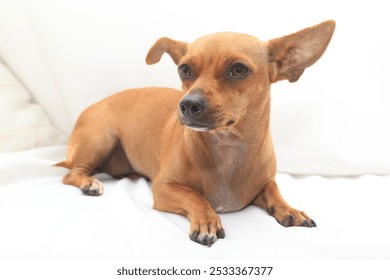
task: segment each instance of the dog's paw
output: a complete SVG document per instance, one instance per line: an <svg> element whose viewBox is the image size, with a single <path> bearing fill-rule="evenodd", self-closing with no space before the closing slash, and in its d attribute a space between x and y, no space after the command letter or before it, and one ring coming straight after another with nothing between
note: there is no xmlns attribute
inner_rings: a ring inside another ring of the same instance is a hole
<svg viewBox="0 0 390 280"><path fill-rule="evenodd" d="M98 180L93 178L81 186L80 188L84 194L94 196L98 196L102 194L104 190L102 182L101 182Z"/></svg>
<svg viewBox="0 0 390 280"><path fill-rule="evenodd" d="M198 217L191 220L191 228L189 237L193 241L203 245L207 245L209 247L219 239L223 239L225 236L225 232L222 226L220 219L217 214L213 213L214 214L210 216L206 215L203 217Z"/></svg>
<svg viewBox="0 0 390 280"><path fill-rule="evenodd" d="M315 227L317 226L314 220L313 220L306 214L302 211L297 210L292 208L282 207L271 207L274 208L269 211L271 215L275 217L278 222L282 225L286 227L294 226L309 227Z"/></svg>

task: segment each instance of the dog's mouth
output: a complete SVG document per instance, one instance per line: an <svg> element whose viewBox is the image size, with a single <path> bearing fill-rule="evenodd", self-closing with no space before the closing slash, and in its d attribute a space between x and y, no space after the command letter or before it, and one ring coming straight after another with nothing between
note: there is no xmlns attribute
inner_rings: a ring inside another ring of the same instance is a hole
<svg viewBox="0 0 390 280"><path fill-rule="evenodd" d="M189 128L196 131L204 132L216 130L222 130L232 126L237 122L233 119L225 120L223 119L225 118L219 117L217 122L212 120L216 117L211 115L207 118L202 118L202 120L193 120L193 119L186 116L185 116L179 112L179 119L181 124L184 125Z"/></svg>
<svg viewBox="0 0 390 280"><path fill-rule="evenodd" d="M208 123L204 123L197 121L195 121L181 114L179 114L180 118L180 123L185 126L196 131L209 131L214 129L214 126L213 126Z"/></svg>

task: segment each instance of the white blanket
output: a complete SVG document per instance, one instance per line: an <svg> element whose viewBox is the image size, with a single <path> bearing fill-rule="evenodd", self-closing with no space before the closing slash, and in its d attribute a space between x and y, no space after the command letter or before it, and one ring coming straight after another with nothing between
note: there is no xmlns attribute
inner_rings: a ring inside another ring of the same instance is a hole
<svg viewBox="0 0 390 280"><path fill-rule="evenodd" d="M170 259L299 259L390 259L390 247L388 217L390 210L388 199L390 195L390 176L369 176L329 178L317 176L292 176L278 173L277 178L282 194L291 205L308 213L318 224L318 228L284 228L264 211L252 206L238 212L220 215L226 231L226 238L218 241L210 248L194 243L188 238L189 222L181 216L153 210L151 188L145 180L132 181L128 179L116 180L104 175L99 175L105 185L105 193L100 197L83 196L79 189L61 184L62 177L68 170L52 166L65 157L65 146L38 149L25 152L0 155L0 215L1 219L0 242L0 259Z"/></svg>

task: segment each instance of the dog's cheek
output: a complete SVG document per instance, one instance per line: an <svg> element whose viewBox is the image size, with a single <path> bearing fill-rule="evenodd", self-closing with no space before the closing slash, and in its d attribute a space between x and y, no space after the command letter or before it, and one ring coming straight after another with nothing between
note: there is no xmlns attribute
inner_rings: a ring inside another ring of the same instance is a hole
<svg viewBox="0 0 390 280"><path fill-rule="evenodd" d="M232 113L236 114L240 114L241 111L248 107L251 102L251 100L255 94L255 91L252 89L247 89L245 90L238 90L232 95L231 99L230 104L233 104L232 109Z"/></svg>
<svg viewBox="0 0 390 280"><path fill-rule="evenodd" d="M218 105L218 106L210 106L207 112L204 116L203 121L208 124L215 129L216 129L224 125L225 116L224 111L222 106Z"/></svg>
<svg viewBox="0 0 390 280"><path fill-rule="evenodd" d="M247 107L253 105L257 105L260 103L268 102L267 101L269 98L269 90L270 88L268 83L268 85L262 80L255 80L258 81L258 82L251 85L251 87L248 87L246 91L242 93L242 95L239 101L237 102L242 102L242 106Z"/></svg>

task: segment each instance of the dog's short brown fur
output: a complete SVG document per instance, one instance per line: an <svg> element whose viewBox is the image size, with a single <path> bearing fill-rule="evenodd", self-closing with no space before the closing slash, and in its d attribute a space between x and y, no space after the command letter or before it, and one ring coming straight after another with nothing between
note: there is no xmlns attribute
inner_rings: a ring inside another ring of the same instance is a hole
<svg viewBox="0 0 390 280"><path fill-rule="evenodd" d="M105 172L115 177L145 177L151 179L155 209L185 215L190 221L190 239L209 246L219 238L224 238L225 234L221 221L216 212L237 211L251 204L256 205L264 209L284 226L295 226L314 227L316 223L303 212L292 208L282 198L275 181L276 163L270 131L270 87L272 83L286 79L292 82L297 81L305 69L317 61L324 52L333 34L335 27L335 21L327 21L320 24L283 37L264 42L248 35L232 33L219 33L202 37L191 44L164 38L159 39L150 50L146 58L147 65L157 63L164 53L168 53L179 68L183 91L165 88L149 88L128 90L111 96L91 106L82 113L77 122L68 144L67 159L58 165L72 169L63 179L64 183L79 187L86 195L101 195L103 191L102 183L93 177L94 173Z"/></svg>

